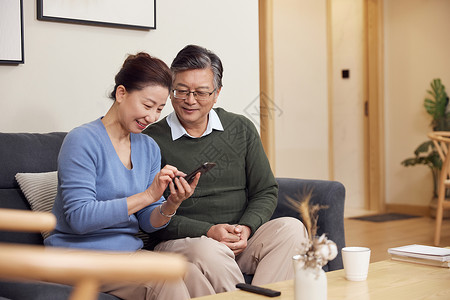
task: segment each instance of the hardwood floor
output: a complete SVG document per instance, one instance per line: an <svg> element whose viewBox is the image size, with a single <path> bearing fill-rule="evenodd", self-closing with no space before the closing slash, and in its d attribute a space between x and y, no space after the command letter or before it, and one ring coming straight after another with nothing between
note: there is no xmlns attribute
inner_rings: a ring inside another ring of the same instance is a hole
<svg viewBox="0 0 450 300"><path fill-rule="evenodd" d="M387 252L387 248L414 244L433 245L434 230L435 224L435 220L428 217L419 217L410 219L384 222L377 223L373 222L355 220L346 218L344 221L346 241L346 246L363 246L371 248L371 263L391 258ZM450 219L444 219L442 226L441 239L440 247L446 247L450 246Z"/></svg>

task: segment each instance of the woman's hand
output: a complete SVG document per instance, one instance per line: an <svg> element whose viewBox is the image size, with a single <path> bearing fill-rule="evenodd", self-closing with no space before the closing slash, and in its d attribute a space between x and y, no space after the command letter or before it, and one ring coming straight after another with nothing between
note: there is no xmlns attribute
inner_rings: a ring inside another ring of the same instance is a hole
<svg viewBox="0 0 450 300"><path fill-rule="evenodd" d="M190 184L182 177L176 177L173 181L169 183L170 192L171 192L167 200L167 204L174 207L178 208L182 201L190 197L194 192L199 180L201 174L200 172L195 175L194 179Z"/></svg>
<svg viewBox="0 0 450 300"><path fill-rule="evenodd" d="M190 197L193 193L198 183L200 176L199 172L194 178L194 179L190 185L184 178L180 177L176 177L169 182L169 188L171 193L165 202L158 208L153 211L150 217L150 221L153 227L157 228L162 226L167 223L176 212L182 201ZM185 176L184 172L182 176Z"/></svg>
<svg viewBox="0 0 450 300"><path fill-rule="evenodd" d="M164 192L167 187L172 181L176 176L185 176L186 174L177 170L177 168L169 165L167 165L159 171L156 175L152 183L144 192L128 197L127 200L128 214L130 215L155 202L159 200L162 196Z"/></svg>
<svg viewBox="0 0 450 300"><path fill-rule="evenodd" d="M149 188L145 191L149 198L153 200L149 204L158 201L162 196L168 185L173 184L173 180L178 176L185 176L186 174L180 171L178 171L176 167L169 165L165 165L155 177L152 183Z"/></svg>

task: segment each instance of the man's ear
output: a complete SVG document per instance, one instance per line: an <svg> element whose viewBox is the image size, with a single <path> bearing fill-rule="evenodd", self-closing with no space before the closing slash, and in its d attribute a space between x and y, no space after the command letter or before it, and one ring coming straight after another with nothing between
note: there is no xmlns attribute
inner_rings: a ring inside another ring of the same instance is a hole
<svg viewBox="0 0 450 300"><path fill-rule="evenodd" d="M217 99L221 91L222 87L220 88L218 88L215 92L214 101L216 104L217 100Z"/></svg>
<svg viewBox="0 0 450 300"><path fill-rule="evenodd" d="M123 85L119 85L116 89L116 102L117 100L120 104L124 98L127 92L125 87Z"/></svg>

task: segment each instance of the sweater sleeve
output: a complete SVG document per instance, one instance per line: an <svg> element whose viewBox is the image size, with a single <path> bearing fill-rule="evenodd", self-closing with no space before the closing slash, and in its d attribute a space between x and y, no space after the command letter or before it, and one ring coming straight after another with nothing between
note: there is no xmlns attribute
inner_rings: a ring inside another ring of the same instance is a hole
<svg viewBox="0 0 450 300"><path fill-rule="evenodd" d="M267 157L263 148L261 140L255 126L251 122L247 120L247 127L249 135L247 140L246 165L247 191L248 205L238 224L249 226L253 234L259 227L270 219L277 205L278 187L277 183L273 174Z"/></svg>
<svg viewBox="0 0 450 300"><path fill-rule="evenodd" d="M163 230L156 232L157 237L162 240L167 240L183 238L190 237L198 237L206 234L207 232L214 224L202 221L197 220L183 216L176 215L170 220L170 224Z"/></svg>
<svg viewBox="0 0 450 300"><path fill-rule="evenodd" d="M75 129L68 134L62 146L58 159L58 178L64 214L67 221L74 232L78 234L86 234L101 229L111 227L129 220L126 197L104 201L98 201L96 198L96 165L98 158L98 148L101 147L100 143L93 134L86 134L85 130L79 129Z"/></svg>
<svg viewBox="0 0 450 300"><path fill-rule="evenodd" d="M142 209L136 213L136 215L139 221L139 225L142 230L148 233L151 233L162 228L166 228L170 221L162 226L157 228L153 227L150 221L150 217L154 209L159 209L158 207L166 199L162 196L159 200ZM159 151L152 151L153 155L151 159L151 165L149 179L147 186L148 187L151 185L154 179L161 168L161 154L158 146L154 142L154 147Z"/></svg>

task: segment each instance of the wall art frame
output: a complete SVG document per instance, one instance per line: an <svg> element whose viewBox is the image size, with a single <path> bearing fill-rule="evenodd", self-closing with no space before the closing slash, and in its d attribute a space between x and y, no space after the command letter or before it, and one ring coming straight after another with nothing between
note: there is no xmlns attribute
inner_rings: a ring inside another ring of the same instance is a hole
<svg viewBox="0 0 450 300"><path fill-rule="evenodd" d="M89 25L122 28L144 30L156 29L156 0L79 0L75 1L67 0L37 0L37 20Z"/></svg>
<svg viewBox="0 0 450 300"><path fill-rule="evenodd" d="M24 64L24 46L23 11L23 0L0 0L0 8L1 6L0 15L0 64Z"/></svg>

